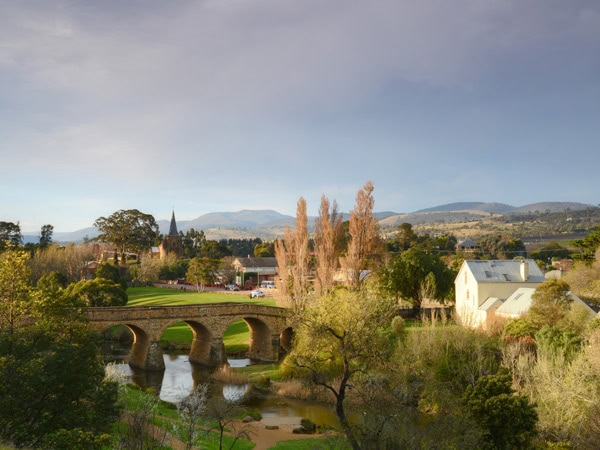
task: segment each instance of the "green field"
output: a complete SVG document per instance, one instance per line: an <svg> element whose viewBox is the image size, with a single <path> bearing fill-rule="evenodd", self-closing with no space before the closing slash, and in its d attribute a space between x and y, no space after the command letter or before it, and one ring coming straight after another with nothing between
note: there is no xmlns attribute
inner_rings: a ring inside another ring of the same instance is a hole
<svg viewBox="0 0 600 450"><path fill-rule="evenodd" d="M129 298L127 306L166 306L232 302L244 302L269 306L275 306L275 302L272 298L250 299L247 293L231 293L184 291L175 289L148 287L134 287L127 290ZM224 338L224 343L227 353L234 354L248 351L249 331L245 322L241 320L232 323L226 332ZM191 343L193 336L192 330L183 321L168 328L162 336L160 341L165 345L172 344L177 346L185 345Z"/></svg>

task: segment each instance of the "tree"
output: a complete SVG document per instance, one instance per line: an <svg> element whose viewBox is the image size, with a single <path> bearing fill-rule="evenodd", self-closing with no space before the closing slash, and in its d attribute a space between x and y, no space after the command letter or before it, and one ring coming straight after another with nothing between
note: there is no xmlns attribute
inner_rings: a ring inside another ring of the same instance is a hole
<svg viewBox="0 0 600 450"><path fill-rule="evenodd" d="M428 298L434 300L443 301L448 298L452 291L455 275L443 262L438 256L417 247L413 247L393 258L381 271L381 283L384 291L395 296L399 296L412 304L415 309L419 309L424 299Z"/></svg>
<svg viewBox="0 0 600 450"><path fill-rule="evenodd" d="M99 229L100 234L96 239L102 242L107 242L113 244L121 256L121 261L125 263L126 257L126 252L130 251L139 254L148 249L157 242L159 234L159 229L157 223L152 215L142 213L136 209L120 210L107 217L100 217L95 221L94 226Z"/></svg>
<svg viewBox="0 0 600 450"><path fill-rule="evenodd" d="M378 223L373 214L374 203L373 192L374 188L371 181L367 181L363 187L357 192L355 207L350 213L349 229L350 239L347 250L346 255L341 258L341 266L348 278L349 284L352 289L358 290L364 281L363 270L368 268L373 265L374 261L378 255L381 245L379 237L379 232Z"/></svg>
<svg viewBox="0 0 600 450"><path fill-rule="evenodd" d="M570 310L572 299L568 294L570 289L568 284L562 279L550 279L538 286L532 296L532 304L527 313L527 318L538 330L545 326L563 326Z"/></svg>
<svg viewBox="0 0 600 450"><path fill-rule="evenodd" d="M205 413L207 405L208 384L200 384L187 396L177 404L177 409L179 414L180 422L176 427L179 436L185 444L187 450L194 448L195 441L201 436L202 429L199 422Z"/></svg>
<svg viewBox="0 0 600 450"><path fill-rule="evenodd" d="M31 311L31 287L29 283L29 279L30 271L26 264L29 255L24 251L10 245L4 252L0 253L0 329L5 330L12 333L17 327Z"/></svg>
<svg viewBox="0 0 600 450"><path fill-rule="evenodd" d="M527 448L536 433L536 425L538 417L534 405L530 403L527 397L515 394L511 386L512 376L505 372L499 374L480 377L474 386L468 386L464 396L464 402L468 412L484 431L484 437L489 448L500 449Z"/></svg>
<svg viewBox="0 0 600 450"><path fill-rule="evenodd" d="M270 243L266 243L256 244L253 251L254 257L260 258L261 257L274 257L274 243L272 242L268 242Z"/></svg>
<svg viewBox="0 0 600 450"><path fill-rule="evenodd" d="M359 291L335 290L330 295L320 297L307 305L300 315L297 325L293 350L286 360L286 364L315 384L323 387L334 396L336 414L343 429L354 449L361 448L358 438L348 417L347 402L349 391L356 383L369 383L369 374L383 362L392 344L383 331L389 327L394 310L392 303L364 289Z"/></svg>
<svg viewBox="0 0 600 450"><path fill-rule="evenodd" d="M579 259L588 260L594 260L594 255L597 249L600 248L600 226L596 226L585 238L573 241L573 245L581 250L581 255L579 255Z"/></svg>
<svg viewBox="0 0 600 450"><path fill-rule="evenodd" d="M188 258L192 258L198 255L206 239L204 232L201 230L195 230L194 228L190 228L185 234L181 231L179 233L181 237L182 245L183 255Z"/></svg>
<svg viewBox="0 0 600 450"><path fill-rule="evenodd" d="M109 262L105 262L98 265L95 274L95 278L100 278L105 279L111 281L120 285L124 290L127 289L127 283L121 274L121 271L119 267Z"/></svg>
<svg viewBox="0 0 600 450"><path fill-rule="evenodd" d="M204 290L204 284L211 283L216 279L216 274L219 264L219 260L204 257L200 258L194 258L190 260L188 269L186 273L186 281L196 284L197 291Z"/></svg>
<svg viewBox="0 0 600 450"><path fill-rule="evenodd" d="M22 237L20 227L21 226L17 223L0 221L0 252L6 248L6 242L12 245L22 245Z"/></svg>
<svg viewBox="0 0 600 450"><path fill-rule="evenodd" d="M32 271L31 278L32 283L35 285L40 278L49 273L56 271L66 276L69 282L75 282L80 280L86 276L88 263L94 260L94 257L91 246L86 244L69 244L65 247L61 247L56 244L52 244L45 249L37 248L34 253L28 264Z"/></svg>
<svg viewBox="0 0 600 450"><path fill-rule="evenodd" d="M294 230L286 229L284 240L278 239L275 243L275 253L277 260L279 277L282 281L278 284L279 296L283 297L287 303L291 303L300 309L304 308L310 288L310 283L308 279L310 258L309 251L309 240L307 224L306 203L305 199L301 197L297 202L296 225Z"/></svg>
<svg viewBox="0 0 600 450"><path fill-rule="evenodd" d="M46 224L41 227L41 229L39 241L39 247L42 248L47 248L52 242L52 237L54 228L52 225Z"/></svg>
<svg viewBox="0 0 600 450"><path fill-rule="evenodd" d="M83 280L68 286L65 295L81 302L87 306L96 307L123 306L127 304L128 298L126 291L121 285L110 280L102 278L96 278L88 281Z"/></svg>
<svg viewBox="0 0 600 450"><path fill-rule="evenodd" d="M315 288L318 295L325 295L333 289L334 285L334 276L339 263L339 259L342 249L342 217L338 212L337 202L330 203L328 199L323 195L321 198L321 205L319 211L319 215L315 223L315 228L314 247L316 263L316 273Z"/></svg>
<svg viewBox="0 0 600 450"><path fill-rule="evenodd" d="M119 413L116 402L117 384L104 381L104 365L97 355L96 336L88 330L86 321L74 303L60 293L61 287L52 281L53 275L41 280L42 289L36 291L28 283L27 253L11 247L0 256L0 297L2 314L0 324L0 422L0 441L10 443L18 447L43 448L84 448L95 449L107 444L106 436Z"/></svg>

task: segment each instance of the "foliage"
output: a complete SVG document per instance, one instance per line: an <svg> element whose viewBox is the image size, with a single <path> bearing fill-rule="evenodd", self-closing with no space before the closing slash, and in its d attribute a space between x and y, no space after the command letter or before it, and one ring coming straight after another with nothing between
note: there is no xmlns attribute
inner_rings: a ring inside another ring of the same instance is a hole
<svg viewBox="0 0 600 450"><path fill-rule="evenodd" d="M274 244L273 242L270 242L266 243L256 244L254 248L253 253L254 257L260 258L261 257L274 257L275 255Z"/></svg>
<svg viewBox="0 0 600 450"><path fill-rule="evenodd" d="M381 283L383 290L389 294L399 297L411 303L414 308L420 308L423 300L427 299L445 301L453 291L455 273L446 267L443 261L436 255L417 247L412 247L389 261L383 268L381 272Z"/></svg>
<svg viewBox="0 0 600 450"><path fill-rule="evenodd" d="M544 325L553 326L563 326L573 300L569 296L569 286L563 279L552 279L546 281L537 287L532 297L533 301L526 317L537 329L541 329Z"/></svg>
<svg viewBox="0 0 600 450"><path fill-rule="evenodd" d="M546 325L535 334L535 340L539 351L547 354L562 355L567 361L571 361L580 351L583 344L583 338L576 331L568 329L562 329Z"/></svg>
<svg viewBox="0 0 600 450"><path fill-rule="evenodd" d="M340 261L342 269L348 277L348 283L351 288L355 290L359 289L364 281L363 270L376 267L380 255L381 245L378 222L373 213L374 203L373 191L374 187L372 181L367 181L363 187L357 192L354 209L350 211L349 230L349 234L350 238L345 255L341 257Z"/></svg>
<svg viewBox="0 0 600 450"><path fill-rule="evenodd" d="M310 262L308 229L307 224L306 201L302 197L298 200L297 205L295 229L286 228L284 239L278 239L274 244L277 266L278 277L282 280L278 285L277 297L282 306L293 306L299 309L305 308L311 287L311 283L309 279L309 268Z"/></svg>
<svg viewBox="0 0 600 450"><path fill-rule="evenodd" d="M97 448L104 440L103 436L110 428L118 413L116 402L117 389L115 384L104 381L104 367L97 355L96 337L88 331L84 320L72 303L61 294L62 288L56 275L49 275L37 291L28 285L29 272L26 264L27 254L22 250L11 248L0 255L0 295L2 318L0 325L0 423L0 439L18 446L28 446L38 448L75 448L77 442L86 442L87 448Z"/></svg>
<svg viewBox="0 0 600 450"><path fill-rule="evenodd" d="M102 278L97 278L87 281L83 280L79 282L69 285L66 290L65 295L78 300L87 306L96 307L123 306L127 304L128 297L126 292L121 285L110 280Z"/></svg>
<svg viewBox="0 0 600 450"><path fill-rule="evenodd" d="M194 258L190 260L187 272L185 277L188 282L196 284L198 291L204 290L204 285L212 283L216 278L216 273L219 265L219 261L205 257L198 258Z"/></svg>
<svg viewBox="0 0 600 450"><path fill-rule="evenodd" d="M123 289L127 289L127 283L123 276L122 277L121 268L114 264L110 262L104 262L99 264L96 270L95 274L95 278L100 278L111 281L115 283L120 285Z"/></svg>
<svg viewBox="0 0 600 450"><path fill-rule="evenodd" d="M510 236L496 235L489 235L479 240L479 244L483 253L487 255L492 259L513 259L517 257L522 257L526 256L526 249L524 244L520 238L515 238Z"/></svg>
<svg viewBox="0 0 600 450"><path fill-rule="evenodd" d="M581 254L577 256L581 259L586 260L590 260L594 259L594 256L597 249L600 248L600 226L595 226L589 233L586 237L582 239L578 239L572 242L573 245L581 250Z"/></svg>
<svg viewBox="0 0 600 450"><path fill-rule="evenodd" d="M297 371L297 375L303 375L312 383L323 387L335 397L336 414L345 433L354 448L359 448L358 438L348 418L346 401L349 389L356 384L367 382L370 373L376 369L390 353L392 344L384 331L389 327L393 312L393 304L386 300L377 297L369 290L363 289L359 291L338 290L327 296L320 297L306 307L298 319L293 350L285 362Z"/></svg>
<svg viewBox="0 0 600 450"><path fill-rule="evenodd" d="M10 245L4 252L0 253L0 329L12 331L16 329L19 324L27 315L31 310L31 287L29 284L29 279L30 271L26 264L29 255L24 251Z"/></svg>
<svg viewBox="0 0 600 450"><path fill-rule="evenodd" d="M180 260L173 254L169 253L166 257L160 260L160 264L159 269L158 276L160 280L174 280L182 278L185 278L188 269L189 261L184 260Z"/></svg>
<svg viewBox="0 0 600 450"><path fill-rule="evenodd" d="M159 228L153 216L141 212L135 209L117 211L108 217L100 217L94 222L94 226L99 230L100 234L96 239L101 242L107 242L113 244L121 255L121 260L125 262L125 254L129 251L139 254L147 250L157 242Z"/></svg>
<svg viewBox="0 0 600 450"><path fill-rule="evenodd" d="M47 248L52 242L52 237L54 229L53 225L47 224L41 227L39 242L39 247L42 248Z"/></svg>
<svg viewBox="0 0 600 450"><path fill-rule="evenodd" d="M571 288L574 293L583 300L591 302L600 305L600 248L596 250L595 259L592 263L580 261L575 263L572 269L567 272L564 278Z"/></svg>
<svg viewBox="0 0 600 450"><path fill-rule="evenodd" d="M338 213L338 209L337 202L334 201L330 204L329 200L323 195L321 198L321 203L319 211L319 215L315 222L314 245L314 249L316 265L315 270L315 287L316 295L326 295L334 288L334 276L339 264L339 258L342 251L342 215Z"/></svg>
<svg viewBox="0 0 600 450"><path fill-rule="evenodd" d="M571 252L566 248L560 245L560 242L552 241L535 251L530 253L530 258L537 260L547 261L553 258L558 258L560 259L569 257Z"/></svg>
<svg viewBox="0 0 600 450"><path fill-rule="evenodd" d="M588 345L580 347L580 351L568 357L560 346L555 347L544 345L538 347L537 352L523 351L508 355L513 359L507 363L513 368L514 379L519 381L515 385L521 394L526 395L536 404L539 417L539 429L542 437L546 440L556 442L568 442L574 448L593 448L597 446L588 444L597 439L598 423L596 414L600 407L600 367L599 348L600 340L590 339Z"/></svg>
<svg viewBox="0 0 600 450"><path fill-rule="evenodd" d="M52 244L46 248L39 248L34 251L32 258L27 262L31 270L31 281L35 285L42 276L54 271L58 272L67 277L69 282L75 282L80 280L86 276L87 272L87 264L95 259L94 257L91 246L86 244L69 244L65 247L61 247L57 244Z"/></svg>
<svg viewBox="0 0 600 450"><path fill-rule="evenodd" d="M21 245L22 241L22 237L20 227L18 223L0 221L0 252L4 250L7 246L7 243L14 246Z"/></svg>
<svg viewBox="0 0 600 450"><path fill-rule="evenodd" d="M468 386L464 395L464 402L466 409L476 422L483 430L487 448L499 449L528 448L534 436L537 419L535 407L525 396L515 395L511 385L512 377L507 373L499 373L497 374L480 377L474 386Z"/></svg>

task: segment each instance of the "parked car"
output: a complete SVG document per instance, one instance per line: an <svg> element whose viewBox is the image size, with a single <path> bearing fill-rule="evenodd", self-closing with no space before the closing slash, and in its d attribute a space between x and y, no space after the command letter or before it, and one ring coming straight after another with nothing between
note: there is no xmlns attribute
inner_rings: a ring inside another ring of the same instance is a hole
<svg viewBox="0 0 600 450"><path fill-rule="evenodd" d="M229 291L239 291L240 289L237 285L233 284L227 284L226 286L225 284L225 289Z"/></svg>
<svg viewBox="0 0 600 450"><path fill-rule="evenodd" d="M258 298L265 297L265 293L260 289L253 289L250 294L250 298Z"/></svg>

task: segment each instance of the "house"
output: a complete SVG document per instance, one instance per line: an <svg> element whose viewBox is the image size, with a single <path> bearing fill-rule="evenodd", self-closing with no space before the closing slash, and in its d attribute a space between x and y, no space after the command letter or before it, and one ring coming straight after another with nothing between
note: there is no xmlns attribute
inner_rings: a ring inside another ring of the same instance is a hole
<svg viewBox="0 0 600 450"><path fill-rule="evenodd" d="M233 267L236 272L236 284L243 286L250 284L258 286L261 281L270 280L274 280L277 273L277 259L274 257L262 257L254 258L248 257L246 258L237 258L232 262Z"/></svg>
<svg viewBox="0 0 600 450"><path fill-rule="evenodd" d="M534 288L546 280L544 275L535 262L531 259L523 259L521 260L465 260L455 280L455 308L457 321L465 326L476 327L485 327L486 323L494 318L497 309L520 287Z"/></svg>
<svg viewBox="0 0 600 450"><path fill-rule="evenodd" d="M469 238L466 238L456 244L455 249L456 251L466 253L474 253L478 251L480 246L473 240Z"/></svg>
<svg viewBox="0 0 600 450"><path fill-rule="evenodd" d="M506 300L495 312L496 316L507 318L516 318L527 312L533 303L533 295L535 291L535 288L527 288L523 287L518 289L512 294ZM571 300L573 305L577 304L582 308L588 312L591 316L596 314L594 310L576 295L569 291L566 295Z"/></svg>

